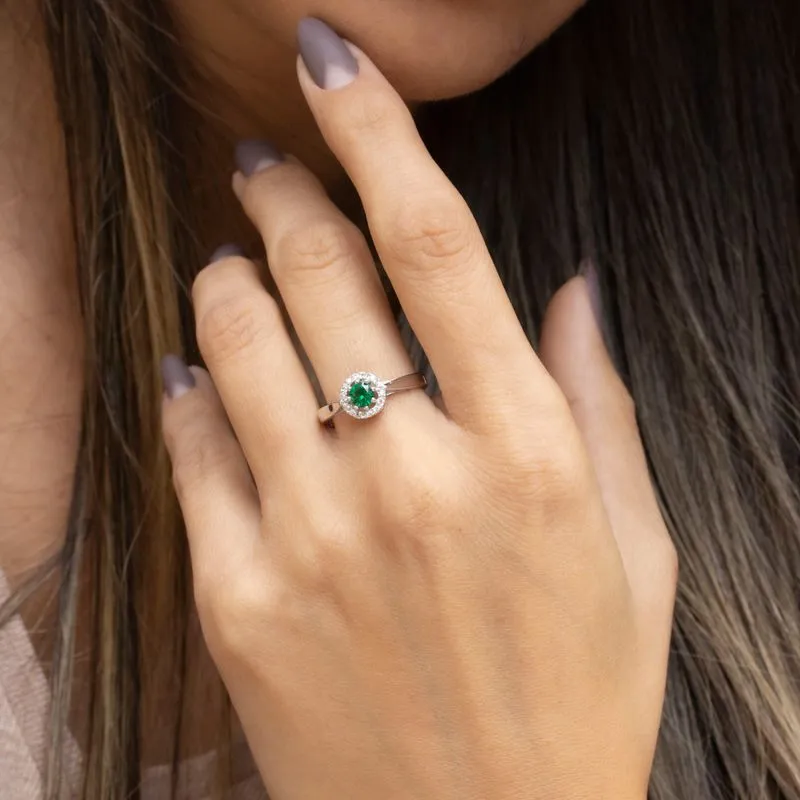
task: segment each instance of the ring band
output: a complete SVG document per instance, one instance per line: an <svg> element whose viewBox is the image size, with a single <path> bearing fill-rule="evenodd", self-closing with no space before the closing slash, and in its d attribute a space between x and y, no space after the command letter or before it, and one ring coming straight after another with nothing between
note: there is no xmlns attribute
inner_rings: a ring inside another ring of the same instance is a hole
<svg viewBox="0 0 800 800"><path fill-rule="evenodd" d="M369 372L358 372L349 376L341 386L338 402L332 402L318 410L319 423L326 424L335 418L339 413L344 412L356 419L363 420L379 414L385 406L387 397L400 392L418 389L424 389L427 385L426 376L419 372L413 373L391 380L386 381Z"/></svg>

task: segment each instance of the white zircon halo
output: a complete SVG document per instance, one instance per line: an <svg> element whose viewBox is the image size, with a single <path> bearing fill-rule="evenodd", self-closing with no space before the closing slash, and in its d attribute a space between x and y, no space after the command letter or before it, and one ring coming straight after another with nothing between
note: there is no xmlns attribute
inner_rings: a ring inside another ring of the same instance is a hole
<svg viewBox="0 0 800 800"><path fill-rule="evenodd" d="M374 416L381 412L385 406L387 393L385 382L372 373L366 372L359 372L351 375L346 379L340 390L339 401L342 409L350 416L356 419L363 420Z"/></svg>

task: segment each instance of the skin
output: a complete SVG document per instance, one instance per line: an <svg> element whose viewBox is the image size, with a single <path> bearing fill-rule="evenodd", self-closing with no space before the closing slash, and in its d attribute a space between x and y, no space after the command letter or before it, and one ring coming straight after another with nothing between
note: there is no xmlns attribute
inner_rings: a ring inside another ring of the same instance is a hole
<svg viewBox="0 0 800 800"><path fill-rule="evenodd" d="M334 431L317 424L313 389L274 299L265 290L253 262L241 256L223 257L200 272L193 290L199 344L209 370L169 371L163 426L190 540L198 611L209 648L233 699L267 788L275 798L531 798L537 800L645 797L660 718L676 577L676 557L650 483L631 399L606 354L585 276L573 279L554 297L545 322L540 357L524 336L469 208L425 150L404 100L364 52L349 44L360 68L348 83L321 89L298 59L299 83L323 137L354 183L366 210L381 260L440 381L446 413L420 390L392 398L385 414L366 423L340 417ZM326 396L334 397L344 375L376 365L389 377L412 371L364 240L302 163L291 159L233 175L233 190L264 241L270 270Z"/></svg>
<svg viewBox="0 0 800 800"><path fill-rule="evenodd" d="M82 342L67 194L67 176L36 0L7 0L0 7L0 256L0 453L14 453L14 458L0 458L0 565L12 586L59 548L68 507L74 458L79 432ZM295 27L301 17L316 13L374 52L377 63L393 76L407 101L447 96L476 89L494 79L544 39L580 5L580 0L472 0L463 3L445 2L327 0L321 4L300 0L216 0L199 4L190 0L164 0L178 27L183 48L204 79L197 91L208 107L206 149L195 155L198 203L209 252L227 238L248 242L252 229L240 210L220 195L219 187L228 183L235 140L253 135L263 137L296 154L334 194L344 172L325 142L301 94L295 73ZM435 42L426 40L429 31L436 31Z"/></svg>
<svg viewBox="0 0 800 800"><path fill-rule="evenodd" d="M508 642L519 659L520 682L531 664L558 655L529 685L501 686L503 675L476 661L465 671L469 684L501 705L485 710L497 723L480 750L476 730L464 724L466 708L453 705L468 763L485 763L485 773L468 773L499 798L512 789L512 771L528 789L525 752L499 748L512 731L498 710L511 698L547 699L546 713L519 717L539 742L552 741L555 749L538 751L543 763L561 763L542 786L569 786L560 796L643 797L661 701L675 562L650 490L630 402L602 350L582 280L569 285L552 302L539 363L509 316L508 305L486 256L431 270L397 247L406 268L390 273L414 321L426 318L413 301L438 288L437 308L449 310L439 334L448 334L436 362L451 418L442 417L418 392L392 400L391 418L366 448L401 453L391 442L418 441L421 431L430 431L431 466L453 477L452 485L413 474L399 461L401 481L376 486L387 508L397 511L384 518L376 507L344 501L356 486L363 497L372 486L360 470L352 484L332 479L336 462L353 457L358 428L343 437L344 446L319 458L319 480L298 477L296 460L282 461L264 454L275 452L276 438L236 429L262 493L259 497L243 482L237 488L248 507L234 503L219 483L202 485L197 446L206 430L209 441L230 448L230 466L243 471L243 451L221 432L222 404L206 373L196 372L199 386L165 408L165 428L189 525L196 573L204 577L197 598L213 655L243 716L261 770L279 797L322 797L320 786L344 780L335 764L361 770L364 785L388 796L389 773L369 773L367 761L351 761L353 750L311 763L313 717L301 701L300 688L258 671L253 659L266 658L268 643L248 636L263 625L293 625L270 617L270 598L245 594L235 599L214 590L213 557L230 549L217 546L197 523L197 498L206 494L224 518L227 537L263 547L262 532L278 530L285 550L277 560L264 552L237 584L250 588L282 567L287 596L310 601L334 621L314 575L326 582L321 536L340 529L348 542L365 548L348 550L371 575L399 586L414 575L399 572L389 559L371 561L366 555L375 553L376 532L388 542L413 542L406 507L421 512L428 498L434 526L444 543L459 531L500 530L507 536L496 541L515 561L524 557L518 579L543 569L563 602L563 616L543 615L545 597L529 597L525 609L493 596L515 623L517 638ZM397 185L398 163L415 175L415 209L443 197L479 254L473 222L425 157L409 118L402 115L417 100L446 97L479 88L497 77L565 20L579 4L573 1L170 3L183 44L203 79L203 97L209 107L208 157L198 153L197 184L216 196L228 184L235 138L257 135L270 139L298 158L268 174L236 181L242 203L224 200L224 213L209 215L209 248L255 228L268 243L280 240L293 218L290 208L346 225L323 190L333 195L347 168L363 196L368 187L357 176L368 158L385 186ZM66 174L39 26L32 0L10 0L0 13L12 14L13 25L0 18L0 564L12 585L60 545L78 436L82 347L71 244ZM375 57L359 56L368 85L388 101L405 159L393 164L383 141L365 129L361 140L352 131L352 104L331 102L302 73L298 83L294 27L309 12L323 17ZM536 380L526 387L534 405L564 434L553 451L567 453L571 467L567 503L555 490L564 475L547 464L543 474L553 478L553 492L505 494L501 484L526 487L521 478L540 466L541 428L516 408L497 413L498 430L482 431L469 425L487 419L468 404L487 362L469 364L476 329L514 339L513 363L525 372L530 367ZM232 420L242 414L226 397L246 396L246 380L226 377L218 366L224 338L209 334L209 310L227 297L256 303L274 324L270 302L244 258L205 270L195 289L204 352ZM354 282L341 290L368 294L369 308L358 335L324 349L353 358L375 360L393 374L406 365L368 264L354 256ZM398 716L424 704L387 708L399 685L413 688L418 675L389 647L386 684L374 688L368 703L389 711L383 720L397 735L393 751L418 759L411 729ZM290 637L282 640L290 657L283 664L320 663L306 696L324 696L331 676L345 674L344 663L325 658L322 642L333 632L323 627L308 630L308 651ZM451 582L469 560L449 562L443 586L454 601L453 628L465 644L487 634L469 624L474 610ZM313 337L310 319L328 304L308 304L321 283L300 284L292 313L301 335ZM287 298L309 272L292 256L273 260L274 277ZM443 785L457 786L457 775L405 774L417 797L445 797ZM364 639L356 661L363 680L342 687L357 706L376 653ZM293 355L275 326L272 348L241 355L263 363L281 353L289 365ZM330 395L349 363L315 363ZM258 505L268 495L285 497L281 521L263 520ZM492 289L486 324L466 316L482 306L464 288ZM295 717L278 714L269 686L284 686ZM454 454L485 475L479 486L452 465ZM598 742L589 733L620 722L620 740ZM367 322L377 326L379 350L370 355L363 348ZM375 740L376 728L353 726L351 735L365 746ZM598 765L590 772L599 783L575 785L577 766ZM188 750L203 749L203 713L186 725L200 740ZM314 718L341 722L340 710L317 705ZM462 364L470 373L448 380L440 366ZM551 519L549 497L576 514ZM386 209L393 197L370 194L370 207ZM265 403L251 416L265 433L274 430L262 416ZM560 635L575 616L593 623L574 626L574 637ZM361 613L395 597L370 595ZM489 575L508 577L508 563L495 562ZM452 652L433 667L452 675ZM557 541L545 564L529 559ZM529 444L524 453L506 449L510 440ZM444 730L430 731L442 753ZM145 753L146 762L163 760L164 752ZM306 427L300 437L320 437L319 429ZM293 378L302 392L304 376L293 367ZM328 487L312 499L308 485ZM640 648L649 654L646 664L632 654ZM559 684L571 699L547 690ZM472 547L465 558L489 556ZM200 207L209 206L202 190L198 192ZM425 631L442 641L444 630Z"/></svg>
<svg viewBox="0 0 800 800"><path fill-rule="evenodd" d="M309 15L324 19L345 38L369 44L371 53L399 94L407 100L435 100L473 92L499 77L555 30L581 4L580 0L395 0L377 3L372 0L320 0L314 3L307 0L236 0L199 4L189 0L169 0L174 14L201 49L216 51L229 64L228 77L235 73L262 76L270 74L276 65L284 71L295 49L295 33L299 20ZM290 81L292 100L300 99L295 81Z"/></svg>
<svg viewBox="0 0 800 800"><path fill-rule="evenodd" d="M583 0L362 0L221 0L199 3L194 0L165 0L180 32L182 41L201 77L197 93L206 102L215 119L221 147L209 146L215 155L212 173L215 191L229 175L231 143L238 138L261 136L299 157L334 194L343 171L319 131L300 92L295 73L296 27L304 16L319 16L345 37L368 47L372 56L407 103L452 97L479 89L498 78L545 39L581 5ZM239 231L227 205L209 211L209 230L223 237ZM208 152L198 154L198 163L208 164ZM224 225L213 224L223 218Z"/></svg>
<svg viewBox="0 0 800 800"><path fill-rule="evenodd" d="M59 548L67 512L78 433L81 342L73 247L71 240L65 164L45 54L41 44L42 31L30 0L13 0L0 9L0 211L0 567L12 585Z"/></svg>

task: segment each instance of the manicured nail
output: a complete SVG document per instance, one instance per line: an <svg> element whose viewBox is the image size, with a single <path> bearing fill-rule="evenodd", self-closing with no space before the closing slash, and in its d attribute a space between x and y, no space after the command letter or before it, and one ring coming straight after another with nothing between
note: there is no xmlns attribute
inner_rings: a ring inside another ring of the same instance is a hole
<svg viewBox="0 0 800 800"><path fill-rule="evenodd" d="M214 263L229 257L244 256L244 250L237 244L229 243L231 244L225 244L216 249L209 258L209 263Z"/></svg>
<svg viewBox="0 0 800 800"><path fill-rule="evenodd" d="M161 366L161 371L164 389L168 397L173 400L178 398L184 395L196 386L196 382L194 377L183 360L176 355L169 354L162 359Z"/></svg>
<svg viewBox="0 0 800 800"><path fill-rule="evenodd" d="M320 88L328 90L342 88L353 82L359 71L358 62L341 37L322 21L312 17L306 17L299 22L297 33L299 49L304 63L314 81Z"/></svg>
<svg viewBox="0 0 800 800"><path fill-rule="evenodd" d="M604 318L602 306L602 300L596 268L594 264L591 260L587 259L581 262L579 269L579 274L582 275L586 283L590 301L598 329L602 332L604 329Z"/></svg>
<svg viewBox="0 0 800 800"><path fill-rule="evenodd" d="M238 169L247 177L283 162L284 158L283 154L267 141L251 139L242 141L237 144L235 152L235 158Z"/></svg>

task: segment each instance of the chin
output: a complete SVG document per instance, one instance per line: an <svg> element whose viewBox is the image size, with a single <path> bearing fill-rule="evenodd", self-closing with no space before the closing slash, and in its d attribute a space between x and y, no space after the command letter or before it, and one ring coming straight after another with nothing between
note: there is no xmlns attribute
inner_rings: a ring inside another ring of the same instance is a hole
<svg viewBox="0 0 800 800"><path fill-rule="evenodd" d="M528 54L525 53L518 58L498 58L490 63L465 62L462 58L456 57L446 61L431 57L410 64L399 57L395 59L372 56L378 65L401 96L409 102L425 102L450 99L475 92L494 82Z"/></svg>
<svg viewBox="0 0 800 800"><path fill-rule="evenodd" d="M405 100L419 102L447 99L475 92L495 81L526 56L570 14L565 13L545 19L540 17L525 26L520 19L497 13L480 12L473 6L472 11L436 0L422 0L430 4L425 11L394 17L388 12L379 16L340 14L319 15L342 35L355 43L371 57ZM565 4L560 0L556 4L573 12L578 2ZM336 10L340 12L343 6L337 5Z"/></svg>

